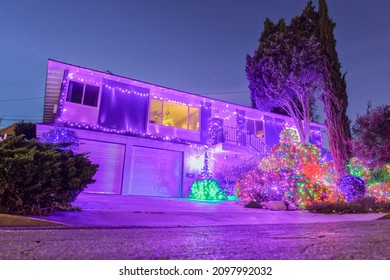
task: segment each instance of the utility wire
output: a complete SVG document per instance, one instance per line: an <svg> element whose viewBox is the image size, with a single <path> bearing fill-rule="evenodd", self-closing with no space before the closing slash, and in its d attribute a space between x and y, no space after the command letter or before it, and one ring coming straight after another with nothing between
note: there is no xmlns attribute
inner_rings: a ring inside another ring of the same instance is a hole
<svg viewBox="0 0 390 280"><path fill-rule="evenodd" d="M0 102L5 102L18 101L31 100L35 100L42 99L45 97L35 97L31 98L27 98L11 99L6 99L0 100Z"/></svg>
<svg viewBox="0 0 390 280"><path fill-rule="evenodd" d="M207 94L211 95L216 94L230 94L245 93L249 93L249 91L235 91L233 92L217 92L211 93L213 92L199 93L200 94Z"/></svg>

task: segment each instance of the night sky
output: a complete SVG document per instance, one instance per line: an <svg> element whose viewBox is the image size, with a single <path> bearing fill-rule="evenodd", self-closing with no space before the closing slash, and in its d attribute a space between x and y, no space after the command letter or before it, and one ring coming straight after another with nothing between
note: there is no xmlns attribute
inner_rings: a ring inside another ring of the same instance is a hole
<svg viewBox="0 0 390 280"><path fill-rule="evenodd" d="M66 1L44 0L0 0L0 118L4 118L0 127L21 119L38 121L42 119L47 62L49 58L93 69L105 71L139 80L249 106L249 93L245 70L245 57L257 48L258 40L263 29L263 21L267 17L276 22L282 16L289 22L292 17L300 14L307 0L215 0L211 1L179 0L144 0L132 1L70 0ZM390 0L328 0L329 14L337 24L335 34L340 62L347 73L347 91L349 98L348 114L352 119L365 112L367 102L371 100L374 106L390 103Z"/></svg>

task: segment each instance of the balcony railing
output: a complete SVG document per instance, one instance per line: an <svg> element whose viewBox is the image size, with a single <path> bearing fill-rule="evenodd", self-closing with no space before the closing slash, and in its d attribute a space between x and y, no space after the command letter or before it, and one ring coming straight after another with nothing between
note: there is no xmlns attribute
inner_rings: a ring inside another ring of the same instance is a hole
<svg viewBox="0 0 390 280"><path fill-rule="evenodd" d="M262 139L259 138L255 135L246 130L240 130L234 127L223 126L220 135L217 135L215 139L213 139L213 143L215 144L223 142L229 142L239 146L249 146L251 147L260 154L266 154L266 146Z"/></svg>

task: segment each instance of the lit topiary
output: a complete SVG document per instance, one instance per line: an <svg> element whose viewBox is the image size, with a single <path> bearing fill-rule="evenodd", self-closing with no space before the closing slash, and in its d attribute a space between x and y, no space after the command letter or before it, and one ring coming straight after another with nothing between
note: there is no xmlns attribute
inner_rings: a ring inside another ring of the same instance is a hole
<svg viewBox="0 0 390 280"><path fill-rule="evenodd" d="M206 180L198 180L193 183L191 187L191 192L189 196L189 198L199 200L225 200L228 198L227 197L221 189L218 182L216 180L212 179L208 179Z"/></svg>
<svg viewBox="0 0 390 280"><path fill-rule="evenodd" d="M347 201L347 202L351 202L352 200L356 198L363 197L366 191L366 187L364 181L358 177L352 175L348 175L343 177L342 177L339 184L339 188L340 190L344 195Z"/></svg>

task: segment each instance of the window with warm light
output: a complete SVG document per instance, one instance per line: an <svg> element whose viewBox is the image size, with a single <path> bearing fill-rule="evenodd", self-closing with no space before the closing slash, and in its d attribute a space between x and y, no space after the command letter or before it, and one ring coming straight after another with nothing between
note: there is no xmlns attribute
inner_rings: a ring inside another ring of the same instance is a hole
<svg viewBox="0 0 390 280"><path fill-rule="evenodd" d="M149 123L160 124L160 125L176 127L178 128L197 131L199 130L199 108L171 102L155 99L151 99L150 105L149 118Z"/></svg>
<svg viewBox="0 0 390 280"><path fill-rule="evenodd" d="M247 123L247 131L252 134L260 138L264 137L264 128L263 121L261 120L248 120Z"/></svg>

